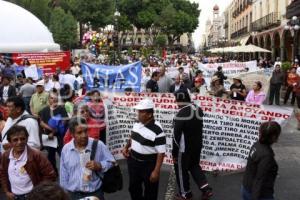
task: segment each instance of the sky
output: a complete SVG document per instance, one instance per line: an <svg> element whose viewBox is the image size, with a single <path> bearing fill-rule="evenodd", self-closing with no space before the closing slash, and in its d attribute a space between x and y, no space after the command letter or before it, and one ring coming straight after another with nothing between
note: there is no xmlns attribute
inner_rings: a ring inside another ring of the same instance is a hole
<svg viewBox="0 0 300 200"><path fill-rule="evenodd" d="M213 8L216 4L219 6L220 10L220 15L222 15L224 11L227 7L232 1L233 0L190 0L191 2L195 2L199 4L199 9L201 9L201 11L199 19L199 23L198 27L193 34L193 39L196 49L198 48L202 40L202 34L204 34L205 30L205 26L207 19L212 19L213 15Z"/></svg>

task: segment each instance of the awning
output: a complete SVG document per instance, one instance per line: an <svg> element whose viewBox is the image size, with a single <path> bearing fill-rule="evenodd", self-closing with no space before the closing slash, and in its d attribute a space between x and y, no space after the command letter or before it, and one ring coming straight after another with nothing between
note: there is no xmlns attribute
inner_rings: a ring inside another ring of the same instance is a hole
<svg viewBox="0 0 300 200"><path fill-rule="evenodd" d="M245 46L247 43L250 37L250 35L246 35L248 36L244 36L236 39L230 40L234 43L239 43L239 45Z"/></svg>

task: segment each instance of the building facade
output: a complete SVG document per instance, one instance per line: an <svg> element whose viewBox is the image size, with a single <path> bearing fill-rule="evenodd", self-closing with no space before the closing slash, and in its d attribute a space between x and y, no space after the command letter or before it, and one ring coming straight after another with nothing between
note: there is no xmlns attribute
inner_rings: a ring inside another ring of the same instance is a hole
<svg viewBox="0 0 300 200"><path fill-rule="evenodd" d="M224 26L226 32L225 34L228 39L228 43L231 45L245 45L251 43L257 46L270 50L272 53L256 53L253 55L256 59L262 57L275 61L278 57L282 60L287 60L292 61L296 56L299 60L300 52L300 36L299 31L285 28L293 16L300 17L300 0L233 0L223 14L228 17L225 21Z"/></svg>
<svg viewBox="0 0 300 200"><path fill-rule="evenodd" d="M252 14L252 0L234 0L228 9L230 14L229 16L231 19L230 28L228 29L230 37L231 44L239 45L243 45L247 44L250 37L251 30Z"/></svg>
<svg viewBox="0 0 300 200"><path fill-rule="evenodd" d="M208 19L206 23L205 33L202 40L203 40L205 47L205 48L209 48L216 47L220 44L220 42L225 36L224 26L225 20L225 16L220 16L219 10L219 6L217 5L216 4L213 8L213 18L212 20Z"/></svg>
<svg viewBox="0 0 300 200"><path fill-rule="evenodd" d="M273 53L269 54L268 53L262 54L256 54L256 57L262 57L270 59L274 61L278 58L282 60L293 60L294 55L293 54L293 40L291 32L289 30L285 30L285 27L288 21L286 17L286 9L290 2L290 0L254 0L253 3L252 43L263 48L270 50Z"/></svg>

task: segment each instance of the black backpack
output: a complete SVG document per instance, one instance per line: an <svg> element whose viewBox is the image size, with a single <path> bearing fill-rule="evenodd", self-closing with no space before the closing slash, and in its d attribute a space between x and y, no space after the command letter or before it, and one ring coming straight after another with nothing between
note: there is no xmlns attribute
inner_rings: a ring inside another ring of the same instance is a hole
<svg viewBox="0 0 300 200"><path fill-rule="evenodd" d="M113 166L107 171L105 172L103 178L97 171L96 173L98 177L102 180L102 184L101 188L103 192L108 193L113 193L123 189L123 180L122 173L120 167L117 162L113 162ZM92 145L92 149L91 153L90 160L94 160L97 148L98 142L98 140L94 140Z"/></svg>

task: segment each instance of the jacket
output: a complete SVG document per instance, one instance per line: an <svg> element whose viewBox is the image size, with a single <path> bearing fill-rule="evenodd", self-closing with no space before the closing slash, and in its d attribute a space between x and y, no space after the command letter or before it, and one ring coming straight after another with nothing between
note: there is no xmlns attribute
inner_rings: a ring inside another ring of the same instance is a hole
<svg viewBox="0 0 300 200"><path fill-rule="evenodd" d="M201 108L196 106L192 104L190 104L178 110L180 111L175 115L174 122L174 131L173 146L172 153L173 157L177 157L179 151L184 152L190 154L194 154L200 157L200 153L202 148L203 120L203 112Z"/></svg>
<svg viewBox="0 0 300 200"><path fill-rule="evenodd" d="M220 84L223 85L224 85L224 79L225 81L227 79L227 75L226 77L222 71L218 71L213 75L216 76L220 79Z"/></svg>
<svg viewBox="0 0 300 200"><path fill-rule="evenodd" d="M33 186L35 186L44 181L55 181L56 179L56 173L48 160L40 151L36 150L33 149L28 146L27 145L27 150L28 158L27 162L24 167L30 178L33 184ZM10 150L2 154L0 172L1 184L4 192L11 192L11 188L9 179L8 170L10 160L9 158Z"/></svg>
<svg viewBox="0 0 300 200"><path fill-rule="evenodd" d="M274 185L278 170L278 166L276 162L274 157L274 153L270 145L262 144L260 142L256 142L251 148L249 155L246 169L243 180L243 185L252 195L252 200L258 200L261 198L268 198L273 197L274 191Z"/></svg>
<svg viewBox="0 0 300 200"><path fill-rule="evenodd" d="M281 71L279 72L274 71L271 78L270 83L273 84L283 84L284 80L284 75Z"/></svg>
<svg viewBox="0 0 300 200"><path fill-rule="evenodd" d="M13 86L9 85L8 92L8 97L16 96L16 88ZM0 103L5 103L3 99L3 92L4 86L1 86L0 89Z"/></svg>

